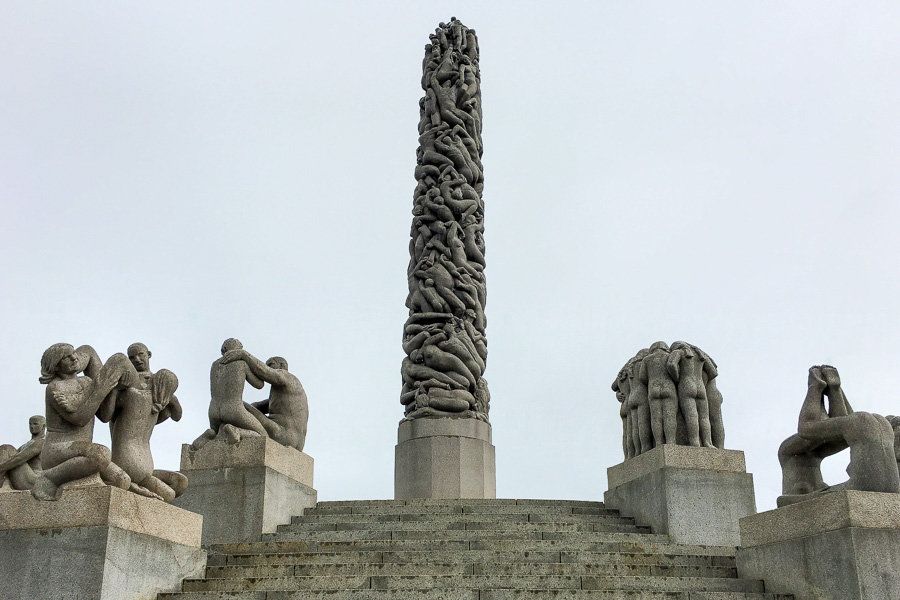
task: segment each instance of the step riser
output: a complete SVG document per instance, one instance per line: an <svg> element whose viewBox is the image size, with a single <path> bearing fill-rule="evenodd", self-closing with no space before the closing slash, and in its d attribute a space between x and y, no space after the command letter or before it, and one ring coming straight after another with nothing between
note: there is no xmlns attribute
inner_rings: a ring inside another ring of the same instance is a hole
<svg viewBox="0 0 900 600"><path fill-rule="evenodd" d="M584 541L607 541L606 534L615 533L641 535L641 531L632 526L611 526L600 531L584 532L509 530L414 530L350 530L309 532L286 529L273 534L266 534L262 536L263 541L287 541L298 540L323 541L414 540L426 539L431 540L438 538L445 540L467 540L471 541L496 539L517 540L561 540Z"/></svg>
<svg viewBox="0 0 900 600"><path fill-rule="evenodd" d="M515 515L522 518L514 521L510 520L486 519L473 520L458 518L437 521L425 519L419 520L352 521L336 520L315 520L295 519L289 524L279 526L278 531L380 530L402 529L409 530L442 530L459 529L482 530L537 530L582 532L588 532L609 527L637 527L632 519L617 517L596 517L583 521L539 520L530 521L526 519L531 515Z"/></svg>
<svg viewBox="0 0 900 600"><path fill-rule="evenodd" d="M397 591L385 590L321 591L219 592L164 593L157 596L159 600L621 600L795 600L792 596L779 594L726 592L661 592L634 590L600 591L568 590L512 590L498 589L474 590L451 590L430 589L426 590L405 590Z"/></svg>
<svg viewBox="0 0 900 600"><path fill-rule="evenodd" d="M487 503L482 505L445 505L429 506L420 511L411 511L409 506L374 506L360 507L346 506L318 507L304 511L303 516L332 515L342 514L347 515L355 514L364 515L394 515L415 513L420 514L440 515L463 514L521 514L525 513L569 515L616 515L616 511L610 509L586 506L555 506L551 505L538 507L525 505L496 505Z"/></svg>

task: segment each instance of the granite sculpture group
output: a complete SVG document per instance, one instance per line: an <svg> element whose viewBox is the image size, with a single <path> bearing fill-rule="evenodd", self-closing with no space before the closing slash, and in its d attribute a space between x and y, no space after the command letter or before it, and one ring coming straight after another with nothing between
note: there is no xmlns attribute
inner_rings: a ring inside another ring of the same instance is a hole
<svg viewBox="0 0 900 600"><path fill-rule="evenodd" d="M150 350L142 342L129 345L127 354L115 353L104 363L92 347L58 343L49 347L42 355L40 383L45 384L45 416L35 415L28 420L32 439L17 449L10 445L0 446L0 490L30 490L35 499L49 501L58 500L66 484L109 485L170 503L184 492L189 482L184 473L155 469L149 441L155 426L167 420L180 421L184 410L175 395L179 379L169 370L150 371ZM210 429L193 442L194 449L219 436L233 444L245 436L268 437L287 447L303 450L308 418L308 400L300 382L290 373L285 358L271 357L265 364L245 351L238 340L228 338L222 347L222 355L211 367ZM269 398L251 405L242 402L243 385L246 380L259 389L267 382L272 386ZM111 450L92 441L95 419L110 425Z"/></svg>
<svg viewBox="0 0 900 600"><path fill-rule="evenodd" d="M716 363L698 347L682 341L674 342L670 348L665 342L659 341L640 351L621 368L612 384L612 389L621 405L620 414L623 425L623 450L627 460L663 444L672 444L724 448L724 429L721 410L722 396L716 385L717 369Z"/></svg>

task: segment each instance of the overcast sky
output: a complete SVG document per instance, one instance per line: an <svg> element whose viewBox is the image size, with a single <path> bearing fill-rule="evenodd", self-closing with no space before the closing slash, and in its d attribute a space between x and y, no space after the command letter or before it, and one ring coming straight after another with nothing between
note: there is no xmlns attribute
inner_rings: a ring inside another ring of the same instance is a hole
<svg viewBox="0 0 900 600"><path fill-rule="evenodd" d="M776 448L795 429L810 364L834 363L855 410L898 414L900 258L900 3L892 2L563 2L543 3L55 2L5 1L0 7L0 360L2 364L0 442L20 445L28 438L26 418L44 410L38 366L43 349L55 342L93 345L104 358L142 340L153 352L151 367L177 372L185 418L158 426L152 441L157 467L177 469L180 447L207 428L208 370L225 338L235 336L258 357L284 355L308 392L311 412L306 450L316 461L315 484L321 500L392 498L394 449L402 407L399 402L401 350L423 48L435 26L455 15L479 34L483 93L489 356L485 375L490 384L498 496L601 500L608 467L622 461L621 424L610 384L624 361L656 340L693 342L718 361L727 447L745 451L760 510L772 508L781 486ZM846 453L826 461L826 481L845 481ZM97 424L95 441L108 444L107 426ZM248 386L246 401L265 397Z"/></svg>

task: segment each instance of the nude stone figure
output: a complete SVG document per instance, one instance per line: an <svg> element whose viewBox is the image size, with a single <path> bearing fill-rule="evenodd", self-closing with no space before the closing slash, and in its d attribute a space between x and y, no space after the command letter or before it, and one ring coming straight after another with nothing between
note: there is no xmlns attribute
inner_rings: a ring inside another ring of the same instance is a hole
<svg viewBox="0 0 900 600"><path fill-rule="evenodd" d="M809 371L807 395L801 408L798 424L798 432L783 442L778 452L783 474L783 494L778 500L779 507L799 501L813 494L842 489L881 492L900 493L900 474L898 470L894 444L895 434L891 424L885 417L875 414L853 411L843 392L839 375L834 367L828 365L812 366ZM849 481L829 487L823 480L820 467L822 459L850 447L850 463L847 469Z"/></svg>
<svg viewBox="0 0 900 600"><path fill-rule="evenodd" d="M132 491L163 500L170 503L187 488L187 478L181 473L154 469L150 440L154 426L170 418L175 421L181 420L182 409L174 393L178 385L177 377L170 371L163 369L153 374L149 368L149 352L143 344L133 344L129 348L129 358L141 377L142 386L128 388L117 393L115 403L106 409L111 410L110 419L112 446L112 461L126 472L132 480Z"/></svg>
<svg viewBox="0 0 900 600"><path fill-rule="evenodd" d="M31 434L31 439L19 448L9 445L0 445L0 489L29 490L33 488L34 484L41 472L40 456L44 443L46 428L46 419L40 415L29 417L29 430Z"/></svg>
<svg viewBox="0 0 900 600"><path fill-rule="evenodd" d="M268 399L245 406L258 420L272 439L284 445L302 451L305 444L309 412L307 396L299 380L289 372L286 359L276 356L270 358L264 363L243 349L239 349L227 353L221 360L225 365L235 361L243 361L248 366L251 373L272 386Z"/></svg>
<svg viewBox="0 0 900 600"><path fill-rule="evenodd" d="M665 342L659 341L650 346L648 354L641 363L638 379L647 386L650 411L650 418L654 445L660 445L665 443L676 444L678 401L676 385L668 373L667 364L669 357L669 347Z"/></svg>
<svg viewBox="0 0 900 600"><path fill-rule="evenodd" d="M47 433L40 457L43 470L32 488L32 495L39 500L58 500L60 485L98 473L105 483L128 490L131 484L129 476L111 461L110 451L103 446L92 442L95 414L108 410L101 405L115 401L112 392L139 385L139 376L124 354L113 354L104 365L91 346L82 346L77 349L68 344L60 343L49 347L42 355L40 382L47 385L45 396Z"/></svg>
<svg viewBox="0 0 900 600"><path fill-rule="evenodd" d="M709 407L703 375L704 361L691 345L684 342L678 341L673 343L670 349L671 353L666 365L668 373L676 384L679 405L684 422L688 444L694 446L713 447L710 422Z"/></svg>
<svg viewBox="0 0 900 600"><path fill-rule="evenodd" d="M629 381L629 394L626 401L630 414L629 421L631 425L631 436L633 452L633 456L646 452L654 447L651 414L652 407L649 394L648 379L640 376L644 371L649 349L641 349L625 366Z"/></svg>
<svg viewBox="0 0 900 600"><path fill-rule="evenodd" d="M255 415L249 410L243 401L244 383L250 383L254 388L261 389L265 383L252 372L246 362L233 360L225 361L224 356L230 351L243 349L241 342L233 338L228 338L221 347L221 357L212 363L210 374L211 399L208 414L211 427L191 444L192 450L198 450L209 441L221 434L230 443L238 443L242 436L268 436L266 430Z"/></svg>
<svg viewBox="0 0 900 600"><path fill-rule="evenodd" d="M624 366L619 372L616 379L612 382L611 389L615 392L618 403L620 401L620 417L622 421L623 429L623 451L626 459L634 457L634 451L632 437L630 414L631 414L627 401L630 393L630 384L627 371Z"/></svg>
<svg viewBox="0 0 900 600"><path fill-rule="evenodd" d="M711 439L714 447L721 449L725 447L724 442L725 434L722 416L722 409L723 397L717 386L716 380L718 376L718 369L714 360L700 348L693 346L694 349L702 359L704 363L702 376L705 386L709 410L709 417L711 433Z"/></svg>

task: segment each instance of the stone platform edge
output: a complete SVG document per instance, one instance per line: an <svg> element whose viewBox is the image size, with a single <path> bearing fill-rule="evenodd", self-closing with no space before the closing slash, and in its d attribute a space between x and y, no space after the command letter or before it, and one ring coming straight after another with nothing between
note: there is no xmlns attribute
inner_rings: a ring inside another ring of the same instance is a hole
<svg viewBox="0 0 900 600"><path fill-rule="evenodd" d="M900 494L844 490L826 493L811 499L742 518L739 520L742 546L750 548L797 539L849 527L872 529L900 529Z"/></svg>
<svg viewBox="0 0 900 600"><path fill-rule="evenodd" d="M79 487L65 490L58 501L41 501L34 499L28 491L4 493L0 506L0 530L49 530L99 526L117 528L162 539L173 543L200 548L203 516L168 504L162 501L145 497L114 487L103 485L94 487Z"/></svg>
<svg viewBox="0 0 900 600"><path fill-rule="evenodd" d="M199 470L212 470L233 467L257 467L264 466L312 488L314 471L314 458L294 448L285 446L269 438L258 437L243 439L234 445L221 440L213 440L204 445L200 450L194 451L189 444L182 445L181 462L181 470L190 478L190 471Z"/></svg>
<svg viewBox="0 0 900 600"><path fill-rule="evenodd" d="M663 468L674 468L739 473L746 473L746 465L743 451L712 448L666 444L655 448L607 469L608 486L610 490Z"/></svg>
<svg viewBox="0 0 900 600"><path fill-rule="evenodd" d="M398 444L414 439L439 436L451 436L471 438L492 443L492 430L490 424L474 418L420 418L400 422L398 429Z"/></svg>

